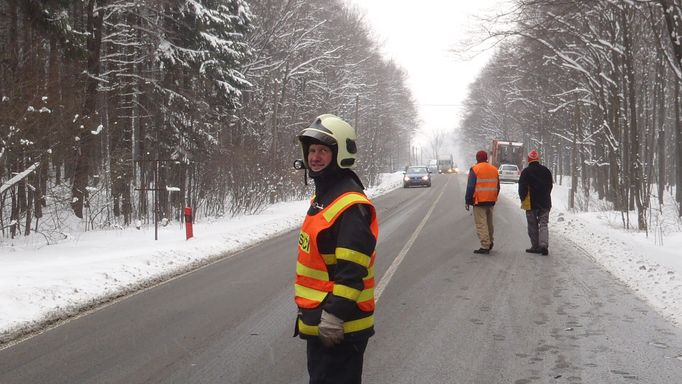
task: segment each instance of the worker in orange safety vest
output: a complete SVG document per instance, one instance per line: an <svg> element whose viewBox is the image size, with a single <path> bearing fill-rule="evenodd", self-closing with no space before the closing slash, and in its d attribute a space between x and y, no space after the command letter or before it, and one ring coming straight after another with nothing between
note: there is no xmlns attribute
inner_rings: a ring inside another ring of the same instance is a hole
<svg viewBox="0 0 682 384"><path fill-rule="evenodd" d="M331 114L320 116L298 135L306 168L315 184L315 191L299 235L295 285L295 301L299 309L294 333L307 341L307 365L311 383L361 383L364 353L368 340L374 333L374 272L375 250L378 234L378 224L374 207L363 191L365 187L351 168L355 165L357 148L355 131L347 122Z"/></svg>
<svg viewBox="0 0 682 384"><path fill-rule="evenodd" d="M487 162L487 153L481 150L476 153L476 158L477 164L470 168L465 198L465 208L467 211L473 206L473 213L477 234L481 244L479 249L473 251L477 254L488 254L493 247L494 243L494 237L493 210L499 194L500 188L498 169Z"/></svg>

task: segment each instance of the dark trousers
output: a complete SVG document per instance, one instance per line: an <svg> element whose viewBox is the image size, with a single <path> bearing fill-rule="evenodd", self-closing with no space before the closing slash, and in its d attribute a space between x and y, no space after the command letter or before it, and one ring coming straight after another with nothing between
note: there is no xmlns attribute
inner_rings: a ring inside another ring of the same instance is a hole
<svg viewBox="0 0 682 384"><path fill-rule="evenodd" d="M307 342L307 361L308 371L310 378L309 384L360 384L362 380L363 358L367 343L367 339L354 342L345 342L329 348L325 347L318 339L309 339Z"/></svg>
<svg viewBox="0 0 682 384"><path fill-rule="evenodd" d="M539 248L548 248L548 225L550 209L535 209L526 211L527 225L528 234L530 239L532 248L538 249Z"/></svg>

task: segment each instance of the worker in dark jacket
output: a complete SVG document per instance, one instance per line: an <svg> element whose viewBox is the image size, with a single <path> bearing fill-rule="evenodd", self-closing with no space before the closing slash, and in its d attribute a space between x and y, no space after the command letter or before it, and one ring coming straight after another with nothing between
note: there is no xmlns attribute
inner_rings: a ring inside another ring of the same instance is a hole
<svg viewBox="0 0 682 384"><path fill-rule="evenodd" d="M494 241L493 209L498 197L500 189L500 185L499 176L497 168L487 162L487 153L484 151L477 151L476 156L477 164L470 168L465 198L465 209L468 211L473 204L473 212L476 229L481 245L474 253L481 254L488 254L493 247Z"/></svg>
<svg viewBox="0 0 682 384"><path fill-rule="evenodd" d="M315 192L299 235L298 260L296 267L295 301L299 309L295 334L307 341L307 366L311 383L361 383L364 353L369 337L374 334L374 270L375 250L378 234L378 225L374 206L365 195L363 185L352 169L356 159L356 136L353 128L337 116L326 114L320 116L297 136L302 147L304 163L315 184Z"/></svg>
<svg viewBox="0 0 682 384"><path fill-rule="evenodd" d="M527 252L548 255L548 227L549 215L551 208L551 193L553 186L553 180L551 172L548 168L540 164L540 156L536 149L528 153L528 165L521 173L518 184L518 191L519 197L522 203L522 207L526 212L528 234L531 242L531 248L525 250Z"/></svg>

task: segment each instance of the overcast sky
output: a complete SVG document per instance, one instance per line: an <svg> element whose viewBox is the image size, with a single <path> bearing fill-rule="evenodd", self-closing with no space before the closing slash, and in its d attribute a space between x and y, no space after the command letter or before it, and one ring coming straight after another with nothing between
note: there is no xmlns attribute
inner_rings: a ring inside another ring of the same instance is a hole
<svg viewBox="0 0 682 384"><path fill-rule="evenodd" d="M396 0L347 0L365 14L368 22L382 46L384 55L396 61L408 73L408 83L419 106L423 131L452 131L459 126L459 107L468 94L468 86L476 77L482 67L493 53L489 50L471 60L465 60L449 51L468 39L480 29L480 22L477 17L499 10L500 0L477 0L473 1L439 0L422 0L418 1Z"/></svg>

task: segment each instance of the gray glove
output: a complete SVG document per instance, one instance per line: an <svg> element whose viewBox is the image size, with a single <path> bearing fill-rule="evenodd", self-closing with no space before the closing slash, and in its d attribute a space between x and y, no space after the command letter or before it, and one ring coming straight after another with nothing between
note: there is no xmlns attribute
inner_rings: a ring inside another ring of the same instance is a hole
<svg viewBox="0 0 682 384"><path fill-rule="evenodd" d="M319 326L319 338L325 347L330 347L341 342L344 336L343 325L343 320L342 320L334 315L323 310L321 316L321 320Z"/></svg>

